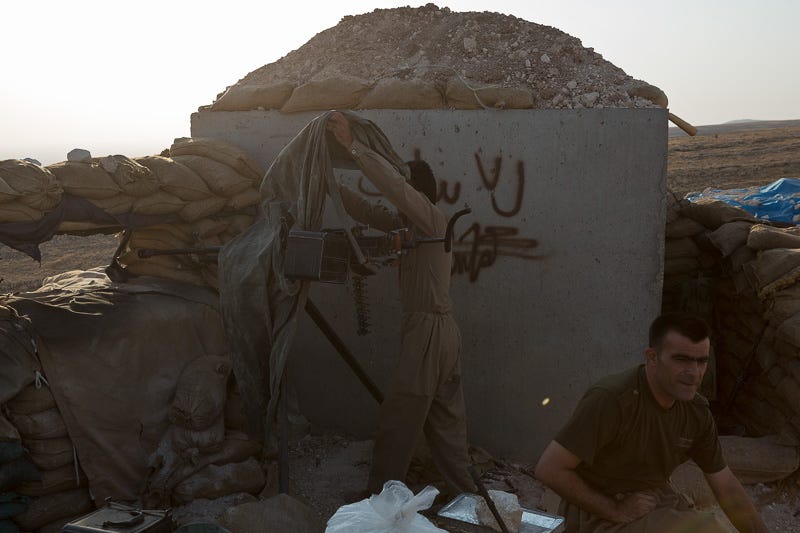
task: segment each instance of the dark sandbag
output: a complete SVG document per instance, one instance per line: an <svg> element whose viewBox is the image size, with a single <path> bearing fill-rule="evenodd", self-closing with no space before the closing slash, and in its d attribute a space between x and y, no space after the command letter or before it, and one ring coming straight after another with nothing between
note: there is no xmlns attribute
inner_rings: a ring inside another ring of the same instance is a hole
<svg viewBox="0 0 800 533"><path fill-rule="evenodd" d="M7 519L25 512L29 505L30 501L29 497L17 494L13 492L7 492L0 495L0 519Z"/></svg>
<svg viewBox="0 0 800 533"><path fill-rule="evenodd" d="M22 457L24 453L24 449L20 441L16 440L17 441L8 441L0 442L0 464L8 463Z"/></svg>
<svg viewBox="0 0 800 533"><path fill-rule="evenodd" d="M44 411L30 414L17 414L9 411L9 419L12 423L19 431L23 439L47 439L67 436L67 430L63 419L57 408L53 407Z"/></svg>
<svg viewBox="0 0 800 533"><path fill-rule="evenodd" d="M83 488L78 488L36 498L32 500L26 512L17 516L15 520L23 530L32 531L61 518L77 516L88 513L94 509L94 505L87 489Z"/></svg>
<svg viewBox="0 0 800 533"><path fill-rule="evenodd" d="M231 363L227 357L217 356L203 356L189 363L180 376L169 415L172 422L187 429L202 430L211 426L222 414L227 394L227 386L231 371Z"/></svg>
<svg viewBox="0 0 800 533"><path fill-rule="evenodd" d="M15 490L27 482L37 482L42 479L42 475L33 463L28 459L24 457L20 457L9 462L0 465L0 493Z"/></svg>
<svg viewBox="0 0 800 533"><path fill-rule="evenodd" d="M31 481L21 484L16 490L21 494L32 496L41 496L53 494L67 490L86 486L88 480L86 476L80 469L76 472L75 465L71 464L54 470L46 471L41 471L41 479L38 481Z"/></svg>
<svg viewBox="0 0 800 533"><path fill-rule="evenodd" d="M41 386L37 387L35 383L31 383L20 391L16 396L9 400L6 404L9 410L15 414L30 415L48 410L56 407L56 402L48 386Z"/></svg>

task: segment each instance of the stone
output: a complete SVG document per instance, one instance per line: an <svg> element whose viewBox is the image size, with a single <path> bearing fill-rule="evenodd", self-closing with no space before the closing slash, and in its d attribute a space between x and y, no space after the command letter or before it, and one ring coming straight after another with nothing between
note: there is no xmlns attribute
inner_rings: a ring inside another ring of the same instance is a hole
<svg viewBox="0 0 800 533"><path fill-rule="evenodd" d="M566 87L571 90L573 90L577 88L577 82L574 80L569 80L571 81L567 82Z"/></svg>
<svg viewBox="0 0 800 533"><path fill-rule="evenodd" d="M516 495L507 492L494 490L488 490L487 492L494 503L501 518L509 531L513 533L519 532L522 519L522 510ZM502 531L484 498L480 498L476 510L479 522L481 524L489 527L496 531Z"/></svg>
<svg viewBox="0 0 800 533"><path fill-rule="evenodd" d="M85 162L90 163L92 158L91 154L88 150L76 148L67 153L67 160L71 162Z"/></svg>
<svg viewBox="0 0 800 533"><path fill-rule="evenodd" d="M591 93L586 93L579 96L578 101L584 106L589 108L594 107L594 105L600 96L598 92L589 92Z"/></svg>
<svg viewBox="0 0 800 533"><path fill-rule="evenodd" d="M227 509L219 521L219 525L237 533L261 533L267 530L274 531L317 533L324 533L326 523L309 507L287 494L280 494L269 499L243 504ZM266 524L270 526L265 529Z"/></svg>
<svg viewBox="0 0 800 533"><path fill-rule="evenodd" d="M540 58L540 61L544 63L550 63L550 58L547 54L543 54Z"/></svg>

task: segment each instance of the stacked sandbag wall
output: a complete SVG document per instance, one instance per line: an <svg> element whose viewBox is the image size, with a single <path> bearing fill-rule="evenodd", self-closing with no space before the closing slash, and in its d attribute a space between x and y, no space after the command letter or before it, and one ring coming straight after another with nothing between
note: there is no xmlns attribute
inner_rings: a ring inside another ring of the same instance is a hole
<svg viewBox="0 0 800 533"><path fill-rule="evenodd" d="M230 359L219 356L205 356L192 361L184 370L178 382L169 414L170 425L149 461L152 473L148 478L145 501L155 507L178 507L177 518L187 513L181 509L196 500L236 499L241 502L260 494L266 486L274 486L274 479L270 463L261 464L262 444L251 439L244 433L244 419L241 400L232 377Z"/></svg>
<svg viewBox="0 0 800 533"><path fill-rule="evenodd" d="M80 467L73 444L68 435L65 423L56 405L55 399L43 379L37 379L3 405L4 416L19 436L19 444L23 454L15 460L17 465L28 463L27 472L13 488L13 493L24 499L26 506L23 511L10 518L19 531L59 532L63 524L94 509L94 505L87 488L88 480Z"/></svg>
<svg viewBox="0 0 800 533"><path fill-rule="evenodd" d="M689 311L703 315L711 323L716 380L713 397L718 403L718 414L731 416L749 437L771 436L780 444L796 447L800 444L800 283L800 232L798 228L756 219L745 211L720 201L706 199L695 202L670 198L665 233L665 262L663 311Z"/></svg>
<svg viewBox="0 0 800 533"><path fill-rule="evenodd" d="M85 155L79 160L70 160L43 167L30 161L8 160L0 162L0 224L38 221L58 206L65 194L87 200L109 215L144 215L162 218L163 223L126 229L132 234L127 247L119 262L133 275L154 275L202 285L216 286L216 263L214 254L174 255L158 255L144 260L137 252L143 248L163 249L203 248L223 245L251 224L260 198L259 187L263 172L250 156L237 147L215 139L180 138L163 155L132 158L119 155L97 158ZM107 224L95 225L92 220L65 222L59 232L87 234L94 229L107 231Z"/></svg>

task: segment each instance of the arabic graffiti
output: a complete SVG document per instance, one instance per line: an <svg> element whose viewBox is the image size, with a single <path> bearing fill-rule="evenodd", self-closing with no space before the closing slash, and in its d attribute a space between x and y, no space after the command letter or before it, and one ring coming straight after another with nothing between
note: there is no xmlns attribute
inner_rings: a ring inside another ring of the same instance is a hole
<svg viewBox="0 0 800 533"><path fill-rule="evenodd" d="M542 260L543 256L530 253L540 245L536 239L519 237L519 229L511 226L487 226L482 229L480 224L475 222L454 241L452 275L467 274L469 282L476 282L481 270L493 266L499 256L512 257L527 260Z"/></svg>

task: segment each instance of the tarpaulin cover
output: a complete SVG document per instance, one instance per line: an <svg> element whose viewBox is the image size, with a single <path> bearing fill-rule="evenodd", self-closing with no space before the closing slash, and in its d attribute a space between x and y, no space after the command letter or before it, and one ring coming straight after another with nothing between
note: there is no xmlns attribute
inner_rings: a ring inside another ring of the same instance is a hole
<svg viewBox="0 0 800 533"><path fill-rule="evenodd" d="M125 500L136 499L143 487L147 473L146 458L155 449L168 423L167 414L179 376L189 362L200 356L225 354L224 337L216 292L206 288L154 278L139 278L127 284L113 283L100 271L73 271L48 279L43 287L33 292L9 295L3 303L29 319L35 338L42 369L78 454L81 467L88 477L92 495L98 503L108 496ZM4 389L3 396L12 392Z"/></svg>
<svg viewBox="0 0 800 533"><path fill-rule="evenodd" d="M800 178L782 178L766 186L724 190L708 188L701 192L687 195L687 200L694 201L703 198L709 198L723 201L747 211L759 219L796 224L800 222Z"/></svg>
<svg viewBox="0 0 800 533"><path fill-rule="evenodd" d="M235 376L241 394L250 434L257 438L264 438L275 413L280 382L296 328L298 314L305 306L309 282L290 282L282 276L283 257L280 247L281 217L288 213L299 230L320 230L325 198L329 194L341 221L345 220L344 210L332 168L355 168L354 163L330 134L326 134L327 112L314 119L281 151L267 172L261 184L261 214L249 229L222 248L219 259L221 308ZM371 122L345 111L355 138L379 153L400 171L407 175L407 168L380 129Z"/></svg>

